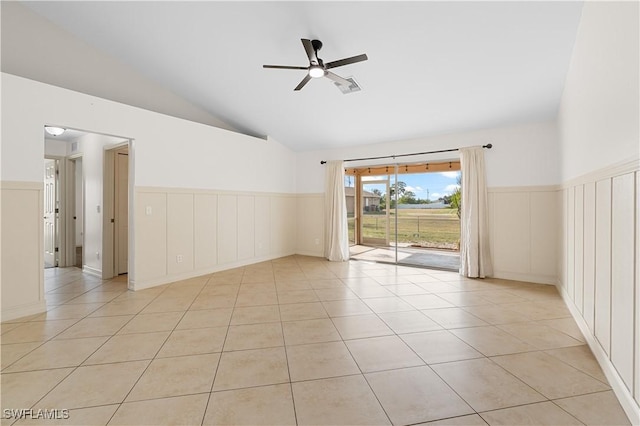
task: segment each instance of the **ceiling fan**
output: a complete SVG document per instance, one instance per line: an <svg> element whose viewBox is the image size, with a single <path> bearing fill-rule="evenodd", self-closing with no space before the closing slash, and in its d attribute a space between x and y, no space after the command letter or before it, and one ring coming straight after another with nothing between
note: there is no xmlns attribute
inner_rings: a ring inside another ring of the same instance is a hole
<svg viewBox="0 0 640 426"><path fill-rule="evenodd" d="M299 91L313 78L326 77L339 84L348 86L352 84L350 81L343 78L328 70L342 66L367 60L368 58L366 54L359 55L331 62L325 64L322 59L318 58L317 54L323 45L321 41L315 40L301 39L303 45L309 60L309 67L295 66L269 65L263 65L264 68L303 70L307 70L307 74L294 90Z"/></svg>

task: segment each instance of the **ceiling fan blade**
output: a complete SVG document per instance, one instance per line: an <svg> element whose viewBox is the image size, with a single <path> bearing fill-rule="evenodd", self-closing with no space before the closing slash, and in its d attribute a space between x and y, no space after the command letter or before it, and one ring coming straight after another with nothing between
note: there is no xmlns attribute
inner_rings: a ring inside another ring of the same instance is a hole
<svg viewBox="0 0 640 426"><path fill-rule="evenodd" d="M356 56L335 61L330 62L326 64L325 65L325 69L329 69L346 65L359 62L368 60L368 58L366 54L362 54Z"/></svg>
<svg viewBox="0 0 640 426"><path fill-rule="evenodd" d="M303 70L307 70L308 68L309 67L295 66L290 66L272 65L263 65L263 68L282 69L286 69Z"/></svg>
<svg viewBox="0 0 640 426"><path fill-rule="evenodd" d="M350 81L343 78L331 72L327 71L325 75L328 78L342 85L349 86L352 84Z"/></svg>
<svg viewBox="0 0 640 426"><path fill-rule="evenodd" d="M294 90L294 91L298 91L302 89L311 79L312 78L311 76L307 74L304 78L298 85Z"/></svg>
<svg viewBox="0 0 640 426"><path fill-rule="evenodd" d="M316 52L310 39L301 39L303 45L310 62L313 64L317 65L318 63L318 59L316 55Z"/></svg>

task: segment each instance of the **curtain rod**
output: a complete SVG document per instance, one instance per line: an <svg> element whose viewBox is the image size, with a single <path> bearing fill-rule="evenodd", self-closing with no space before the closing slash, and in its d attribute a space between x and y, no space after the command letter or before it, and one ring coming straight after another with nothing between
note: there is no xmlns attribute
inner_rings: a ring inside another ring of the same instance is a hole
<svg viewBox="0 0 640 426"><path fill-rule="evenodd" d="M449 149L432 151L415 153L383 156L375 157L362 158L350 159L343 160L344 162L355 161L373 160L378 159L393 158L419 155L431 154L449 152L459 151L459 147L454 149ZM493 144L489 143L490 144L483 145L482 148L491 149ZM328 162L323 160L319 162L322 165Z"/></svg>

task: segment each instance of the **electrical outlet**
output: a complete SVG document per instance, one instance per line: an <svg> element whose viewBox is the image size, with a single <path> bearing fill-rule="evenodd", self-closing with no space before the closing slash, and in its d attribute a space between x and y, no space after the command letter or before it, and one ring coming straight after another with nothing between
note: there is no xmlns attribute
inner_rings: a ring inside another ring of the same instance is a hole
<svg viewBox="0 0 640 426"><path fill-rule="evenodd" d="M146 206L145 211L146 215L148 216L152 215L152 207L150 206Z"/></svg>
<svg viewBox="0 0 640 426"><path fill-rule="evenodd" d="M178 263L182 263L183 261L183 255L177 255L176 258L176 262Z"/></svg>
<svg viewBox="0 0 640 426"><path fill-rule="evenodd" d="M315 241L315 245L319 245L320 243L320 242L319 238L316 238Z"/></svg>
<svg viewBox="0 0 640 426"><path fill-rule="evenodd" d="M100 257L100 253L98 252L96 252L96 257L99 261Z"/></svg>

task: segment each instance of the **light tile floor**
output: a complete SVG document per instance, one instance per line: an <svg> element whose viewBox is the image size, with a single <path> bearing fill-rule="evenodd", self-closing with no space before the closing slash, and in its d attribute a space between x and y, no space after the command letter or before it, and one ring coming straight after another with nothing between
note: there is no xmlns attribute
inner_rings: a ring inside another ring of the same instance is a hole
<svg viewBox="0 0 640 426"><path fill-rule="evenodd" d="M57 424L276 424L441 424L458 425L513 424L629 424L607 381L554 287L495 279L468 280L455 273L362 262L331 263L315 258L293 256L136 292L127 291L125 277L103 282L74 268L46 270L47 313L2 323L2 409L68 409L70 417ZM2 424L55 424L51 421L2 419Z"/></svg>

